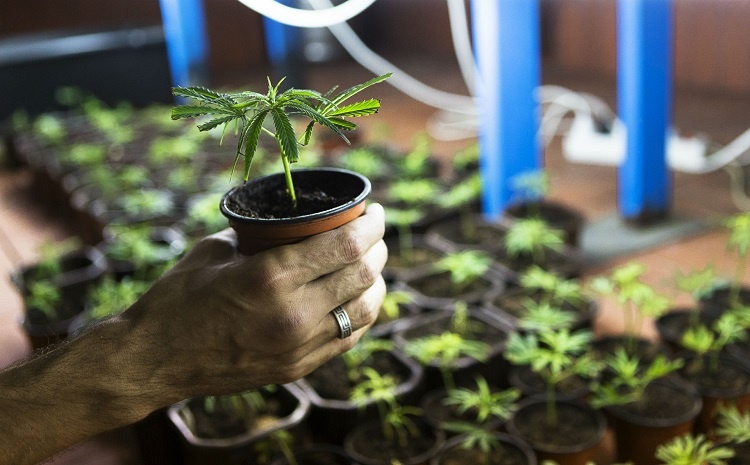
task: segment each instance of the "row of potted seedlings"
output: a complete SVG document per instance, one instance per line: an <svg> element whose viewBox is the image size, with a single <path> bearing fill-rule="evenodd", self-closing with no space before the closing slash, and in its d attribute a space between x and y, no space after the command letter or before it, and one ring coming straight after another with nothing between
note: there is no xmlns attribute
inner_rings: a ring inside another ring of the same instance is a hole
<svg viewBox="0 0 750 465"><path fill-rule="evenodd" d="M731 286L717 287L713 276L692 279L693 290L700 298L687 323L662 333L665 344L639 339L639 327L646 318L656 318L660 329L671 315L669 301L642 282L643 268L635 262L595 279L585 289L580 279L582 268L575 246L580 217L573 216L573 228L566 227L543 201L517 204L500 223L488 222L475 212L480 184L476 170L474 146L464 151L448 182L440 175L426 139L419 137L408 154L365 146L343 151L327 161L363 171L376 160L381 163L368 175L376 180L371 197L387 206L389 260L384 273L391 289L381 311L383 319L357 347L295 383L230 396L190 399L154 414L135 426L147 463L362 463L500 463L501 457L516 456L514 463L540 463L544 460L577 464L603 459L601 445L606 428L615 431L617 460L639 463L718 463L743 447L733 445L747 440L746 396L750 389L747 379L737 382L738 390L727 395L725 364L732 373L748 374L741 355L747 327L747 294L740 289L750 234L749 215L737 215L726 224L731 230L730 243L738 252L738 273ZM167 184L156 175L196 164L228 180L226 165L216 164L200 140L183 151L179 143L191 140L177 125L169 128L178 136L166 142L156 124L145 124L148 113L109 114L110 110L74 94L66 96L81 107L73 117L43 117L27 125L58 136L37 140L38 133L21 133L15 149L39 177L41 190L54 186L48 199L65 198L70 206L84 185L62 181L105 165L96 190L145 192L145 186L129 184L118 176L143 165L157 188ZM191 229L184 209L177 217L84 214L95 221L94 233L80 235L97 247L83 247L101 274L79 294L75 308L88 308L87 319L99 317L94 304L97 292L113 299L102 306L111 312L125 308L191 240L226 224L222 218ZM623 337L594 338L592 331L597 305L589 291L616 296L630 322ZM32 294L38 283L60 284L62 270L38 272L27 268L15 279L28 304L27 316L35 315L43 292ZM517 188L522 198L543 199L547 180L541 172L519 178ZM681 397L698 402L689 407L677 405L678 420L667 420L663 410L654 425L632 420L637 415L651 413ZM143 159L155 144L172 154L165 168ZM190 89L181 92L225 105L228 96ZM175 198L185 199L189 189L165 190ZM104 155L89 144L106 137ZM79 250L56 255L65 264ZM376 104L368 100L357 112L372 111ZM665 394L669 401L650 401L652 393ZM190 107L181 114L190 116L206 107ZM122 177L143 182L143 172ZM77 161L64 167L62 152ZM724 300L709 300L706 288ZM122 129L142 128L135 137ZM206 182L192 192L210 191ZM574 445L561 442L571 432ZM193 182L210 177L193 173ZM161 204L140 199L135 205ZM114 302L115 288L124 296ZM269 84L269 94L276 98L276 89ZM200 203L180 200L183 207ZM104 210L116 209L105 202Z"/></svg>

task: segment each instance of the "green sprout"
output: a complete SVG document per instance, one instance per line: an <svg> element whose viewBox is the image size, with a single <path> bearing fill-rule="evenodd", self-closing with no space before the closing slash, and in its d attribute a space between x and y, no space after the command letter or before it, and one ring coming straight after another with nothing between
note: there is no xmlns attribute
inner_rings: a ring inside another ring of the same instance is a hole
<svg viewBox="0 0 750 465"><path fill-rule="evenodd" d="M519 328L524 330L536 332L553 331L564 328L570 329L577 320L576 314L570 311L566 311L547 303L540 303L528 298L523 305L525 313L518 323Z"/></svg>
<svg viewBox="0 0 750 465"><path fill-rule="evenodd" d="M176 96L197 100L200 105L180 105L172 108L172 120L208 116L212 118L198 125L199 131L208 131L223 125L225 131L230 123L236 123L239 134L235 158L235 165L242 156L244 163L244 181L248 180L251 166L261 134L273 137L279 147L289 199L295 208L298 203L289 165L298 162L301 145L307 145L310 141L315 122L330 129L349 143L343 132L358 127L346 118L366 116L376 113L380 107L380 100L370 99L342 106L345 101L361 91L390 77L390 73L375 78L334 95L335 88L325 94L310 90L290 89L278 92L283 79L274 86L268 78L268 89L266 94L249 91L237 93L221 93L202 87L175 87L172 92ZM302 135L297 138L291 119L294 114L311 119ZM275 133L263 126L269 116L273 123Z"/></svg>
<svg viewBox="0 0 750 465"><path fill-rule="evenodd" d="M728 239L727 246L730 250L736 250L737 256L737 264L730 290L730 307L736 307L740 305L740 291L742 280L747 264L748 253L750 250L750 212L744 212L735 215L723 222L724 226L729 230L730 234Z"/></svg>
<svg viewBox="0 0 750 465"><path fill-rule="evenodd" d="M547 331L523 335L519 333L512 333L506 347L505 356L512 364L529 366L531 370L541 376L546 386L546 404L547 422L549 426L557 426L556 396L555 391L557 385L564 380L574 376L593 378L598 375L603 366L588 350L592 337L592 332L583 330L572 333L567 329L560 329L556 331Z"/></svg>
<svg viewBox="0 0 750 465"><path fill-rule="evenodd" d="M564 247L564 235L562 231L551 227L543 220L538 218L520 218L513 221L508 228L505 235L504 245L506 252L511 258L526 257L530 257L535 265L543 262L548 251L560 252Z"/></svg>
<svg viewBox="0 0 750 465"><path fill-rule="evenodd" d="M565 279L550 271L545 270L537 265L532 265L521 273L520 278L520 284L522 288L529 291L541 294L540 303L557 306L561 306L565 303L569 303L573 305L579 305L585 301L585 297L583 289L579 281L570 279Z"/></svg>
<svg viewBox="0 0 750 465"><path fill-rule="evenodd" d="M347 151L340 159L341 165L345 168L359 173L369 178L374 178L383 175L386 169L386 163L376 151L366 147L359 147Z"/></svg>
<svg viewBox="0 0 750 465"><path fill-rule="evenodd" d="M36 309L44 314L50 322L55 320L57 314L58 308L62 301L62 295L60 289L49 281L37 281L29 284L29 293L26 299L26 303L27 307Z"/></svg>
<svg viewBox="0 0 750 465"><path fill-rule="evenodd" d="M42 243L38 250L39 256L38 260L34 267L34 279L38 280L50 278L63 272L62 266L64 257L81 248L81 242L77 237L73 237L60 241L46 241Z"/></svg>
<svg viewBox="0 0 750 465"><path fill-rule="evenodd" d="M622 348L618 348L615 353L605 359L606 366L612 374L602 383L595 383L592 389L591 405L596 408L614 405L622 405L635 402L642 398L646 389L653 381L662 378L684 366L684 361L680 359L671 360L660 354L650 363L644 366L637 356L630 355Z"/></svg>
<svg viewBox="0 0 750 465"><path fill-rule="evenodd" d="M480 250L466 250L447 254L434 263L435 270L443 272L448 272L453 286L453 292L457 295L461 293L470 285L486 273L490 268L492 264L492 258L487 252Z"/></svg>
<svg viewBox="0 0 750 465"><path fill-rule="evenodd" d="M387 293L381 305L380 311L378 319L384 319L387 321L392 321L398 319L401 313L400 306L413 302L413 295L408 292L400 290L392 290Z"/></svg>
<svg viewBox="0 0 750 465"><path fill-rule="evenodd" d="M258 441L253 445L258 455L257 459L259 464L265 465L270 462L276 452L280 452L288 465L297 465L297 461L293 452L293 446L295 439L291 432L284 429L277 429L264 438Z"/></svg>
<svg viewBox="0 0 750 465"><path fill-rule="evenodd" d="M414 178L421 178L426 174L426 170L429 166L429 160L432 154L430 137L424 131L414 135L411 149L398 160L398 167L401 175Z"/></svg>
<svg viewBox="0 0 750 465"><path fill-rule="evenodd" d="M723 403L719 403L716 412L716 427L714 431L717 437L721 438L722 441L738 444L745 443L750 441L750 412L746 411L741 411L736 405Z"/></svg>
<svg viewBox="0 0 750 465"><path fill-rule="evenodd" d="M412 263L413 242L412 225L423 218L424 214L417 208L398 209L388 206L385 210L385 220L386 224L394 227L397 231L399 246L399 254L404 264L408 265Z"/></svg>
<svg viewBox="0 0 750 465"><path fill-rule="evenodd" d="M136 281L127 277L118 282L110 278L106 279L89 291L87 295L87 299L90 305L89 314L90 318L97 320L106 318L120 313L132 305L149 287L149 283L142 281Z"/></svg>
<svg viewBox="0 0 750 465"><path fill-rule="evenodd" d="M657 449L655 457L660 460L666 465L727 465L727 460L734 457L734 451L725 446L718 445L709 440L703 435L694 436L691 434L686 434L675 438L665 444L660 445Z"/></svg>
<svg viewBox="0 0 750 465"><path fill-rule="evenodd" d="M422 413L421 409L408 406L401 406L396 398L397 380L391 375L382 375L374 369L369 367L362 367L362 373L365 378L352 389L349 399L363 407L373 401L378 410L383 438L390 444L396 444L404 448L408 443L409 438L417 436L418 429L411 417Z"/></svg>
<svg viewBox="0 0 750 465"><path fill-rule="evenodd" d="M442 193L437 197L436 202L440 207L448 209L458 209L460 226L462 236L467 242L472 243L476 242L477 231L476 224L473 219L473 205L480 196L482 187L480 175L478 173L471 176L467 179L455 185L445 192Z"/></svg>
<svg viewBox="0 0 750 465"><path fill-rule="evenodd" d="M738 317L734 312L726 312L709 327L703 324L699 324L694 327L688 329L683 335L681 343L685 348L694 352L699 356L701 361L707 359L709 363L708 369L710 374L716 374L718 370L720 355L722 351L727 345L747 339L746 327L742 326Z"/></svg>
<svg viewBox="0 0 750 465"><path fill-rule="evenodd" d="M390 200L402 203L409 207L419 206L423 207L432 203L439 192L439 186L435 181L428 179L406 179L404 180L397 180L391 183L389 187L388 193Z"/></svg>
<svg viewBox="0 0 750 465"><path fill-rule="evenodd" d="M351 349L341 355L342 359L347 367L348 378L355 383L361 378L361 367L367 362L371 360L374 353L379 352L389 352L393 350L394 345L393 341L389 340L370 337L364 337Z"/></svg>

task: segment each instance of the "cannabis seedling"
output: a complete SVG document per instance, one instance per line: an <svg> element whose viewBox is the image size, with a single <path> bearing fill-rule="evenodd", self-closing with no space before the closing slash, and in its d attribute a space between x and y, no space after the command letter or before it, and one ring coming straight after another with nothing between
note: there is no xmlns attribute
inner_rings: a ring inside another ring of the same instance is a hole
<svg viewBox="0 0 750 465"><path fill-rule="evenodd" d="M297 198L289 165L298 162L300 146L309 144L315 123L331 129L348 143L343 131L356 129L356 125L346 118L372 115L380 109L380 100L370 99L342 106L345 101L361 91L390 77L390 73L375 78L334 95L335 88L325 94L312 90L289 89L282 92L278 91L283 80L273 86L269 77L267 94L250 91L235 93L221 93L202 87L173 87L173 95L196 100L200 105L180 105L173 108L171 116L173 120L207 116L213 118L198 125L199 131L208 131L220 126L227 128L230 123L235 123L239 134L235 158L235 164L242 156L244 163L244 181L248 180L251 166L261 134L271 136L279 146L288 194L292 205L296 207ZM301 137L296 135L291 119L295 115L307 117L310 121ZM264 127L264 122L270 116L275 132Z"/></svg>
<svg viewBox="0 0 750 465"><path fill-rule="evenodd" d="M513 388L502 391L493 392L482 376L476 378L476 389L460 388L449 391L448 396L444 401L445 404L454 406L460 415L468 411L476 411L476 421L471 422L465 421L449 422L443 423L442 427L448 431L464 435L461 445L466 450L478 449L482 454L483 464L490 464L490 456L492 452L502 450L502 443L491 428L490 419L508 420L516 409L516 401L521 397L521 392Z"/></svg>
<svg viewBox="0 0 750 465"><path fill-rule="evenodd" d="M116 314L120 313L132 305L151 285L147 282L134 280L127 277L118 282L111 278L107 278L98 285L90 290L87 295L87 300L90 306L89 311L89 317L94 320L103 319Z"/></svg>
<svg viewBox="0 0 750 465"><path fill-rule="evenodd" d="M27 308L33 308L43 313L49 321L53 321L56 317L58 309L62 301L62 295L60 289L49 281L37 281L31 283L28 289L29 293L25 300Z"/></svg>
<svg viewBox="0 0 750 465"><path fill-rule="evenodd" d="M736 444L745 443L750 441L750 412L746 411L742 411L735 405L720 403L717 408L716 413L716 425L715 432L716 436L722 440Z"/></svg>
<svg viewBox="0 0 750 465"><path fill-rule="evenodd" d="M644 366L637 356L630 355L622 348L618 348L615 353L605 359L606 367L609 371L606 382L594 383L592 390L591 406L598 408L615 405L622 405L638 401L643 395L647 387L656 380L664 377L682 367L685 362L681 359L670 360L663 355L659 355L650 363Z"/></svg>
<svg viewBox="0 0 750 465"><path fill-rule="evenodd" d="M439 368L445 388L449 391L455 388L455 383L453 377L453 370L460 357L470 357L480 362L484 362L488 359L491 347L483 342L464 338L457 333L448 331L443 333L421 337L408 342L404 349L407 354L425 366L434 362Z"/></svg>
<svg viewBox="0 0 750 465"><path fill-rule="evenodd" d="M536 264L543 263L548 251L559 252L564 248L564 236L562 231L551 227L542 219L530 217L531 218L522 218L514 220L507 229L504 240L505 251L511 258L528 257Z"/></svg>
<svg viewBox="0 0 750 465"><path fill-rule="evenodd" d="M703 435L697 435L687 434L682 436L674 438L666 444L660 445L657 449L655 457L660 460L666 465L727 465L726 460L730 459L734 457L734 451L727 447L713 443Z"/></svg>
<svg viewBox="0 0 750 465"><path fill-rule="evenodd" d="M396 444L403 447L407 445L410 437L416 437L419 429L410 417L422 414L421 409L409 406L401 406L396 397L397 380L391 375L382 375L374 369L369 367L362 367L362 373L366 379L357 384L351 391L350 400L363 407L370 402L374 402L378 410L383 438L390 444Z"/></svg>
<svg viewBox="0 0 750 465"><path fill-rule="evenodd" d="M739 324L740 322L737 316L732 312L726 312L709 327L703 324L699 324L694 327L688 329L683 335L681 343L684 347L698 355L700 363L707 359L709 363L708 369L710 374L716 374L718 370L720 355L723 349L729 344L741 341L747 338L747 333L746 328Z"/></svg>
<svg viewBox="0 0 750 465"><path fill-rule="evenodd" d="M740 291L743 277L747 264L748 253L750 250L750 212L744 212L735 215L725 221L724 226L729 230L730 234L728 239L727 246L730 250L736 250L737 256L737 261L736 270L733 277L730 290L730 306L733 308L740 305Z"/></svg>
<svg viewBox="0 0 750 465"><path fill-rule="evenodd" d="M354 383L358 382L362 376L362 369L365 363L371 360L374 353L379 352L388 352L392 351L394 344L391 340L369 337L363 337L353 348L341 355L342 359L346 365L349 380Z"/></svg>
<svg viewBox="0 0 750 465"><path fill-rule="evenodd" d="M626 342L626 348L631 355L636 349L636 337L640 335L645 317L658 318L670 307L670 301L666 297L659 294L649 285L641 281L641 277L645 271L645 267L640 262L630 262L612 271L610 277L598 276L591 281L591 289L603 295L615 295L617 303L622 307L624 315Z"/></svg>
<svg viewBox="0 0 750 465"><path fill-rule="evenodd" d="M413 263L413 244L412 225L422 219L425 215L417 208L408 208L402 209L391 207L385 207L385 223L395 228L397 233L399 246L398 251L403 263L406 265Z"/></svg>
<svg viewBox="0 0 750 465"><path fill-rule="evenodd" d="M562 381L571 377L576 376L590 379L596 377L603 367L602 363L595 358L588 349L592 338L592 332L583 330L572 333L567 329L562 329L555 331L546 331L522 335L516 332L511 334L506 347L505 356L512 364L528 366L531 370L541 376L546 386L546 413L548 425L557 426L556 393L556 386Z"/></svg>
<svg viewBox="0 0 750 465"><path fill-rule="evenodd" d="M553 306L560 307L566 303L577 306L585 301L584 291L580 283L576 280L563 278L553 272L544 269L536 265L532 265L521 273L519 281L522 288L530 293L539 295L539 302L543 304L548 304Z"/></svg>
<svg viewBox="0 0 750 465"><path fill-rule="evenodd" d="M436 200L437 205L446 209L457 209L459 212L459 219L461 234L465 241L469 243L475 243L477 239L477 230L475 222L473 220L473 205L481 194L481 176L477 173L455 185L445 192L441 193Z"/></svg>
<svg viewBox="0 0 750 465"><path fill-rule="evenodd" d="M386 321L392 321L398 319L401 313L401 306L411 303L413 300L413 295L409 292L398 290L391 290L386 295L381 306L377 321L377 322Z"/></svg>
<svg viewBox="0 0 750 465"><path fill-rule="evenodd" d="M434 265L435 270L442 272L449 272L454 294L459 295L470 285L486 273L490 268L492 264L492 258L487 252L479 250L467 250L463 251L449 253L438 260Z"/></svg>

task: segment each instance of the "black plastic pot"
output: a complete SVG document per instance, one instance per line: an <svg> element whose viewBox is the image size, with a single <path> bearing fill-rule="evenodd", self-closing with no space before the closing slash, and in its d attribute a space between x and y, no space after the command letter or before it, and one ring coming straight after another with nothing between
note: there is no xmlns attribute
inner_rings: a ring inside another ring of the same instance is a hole
<svg viewBox="0 0 750 465"><path fill-rule="evenodd" d="M514 436L504 433L497 432L493 435L500 442L501 451L497 453L497 457L502 457L502 460L509 460L502 463L512 463L520 465L536 465L538 462L535 454L532 448L522 440ZM460 463L471 464L477 464L482 463L483 458L482 453L477 450L465 449L462 444L465 436L456 436L447 440L444 446L438 454L430 460L430 465L440 465Z"/></svg>

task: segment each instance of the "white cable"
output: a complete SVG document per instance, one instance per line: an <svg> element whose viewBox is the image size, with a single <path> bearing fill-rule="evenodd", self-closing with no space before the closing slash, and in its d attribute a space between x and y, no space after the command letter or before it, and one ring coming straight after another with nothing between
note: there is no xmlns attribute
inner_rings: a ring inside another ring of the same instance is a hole
<svg viewBox="0 0 750 465"><path fill-rule="evenodd" d="M392 78L386 81L404 93L419 101L433 107L457 112L470 114L474 112L474 98L446 92L426 85L412 77L368 48L347 24L342 23L335 25L328 26L330 31L348 53L360 64L375 74L394 73ZM309 0L310 5L316 10L329 7L333 4L328 0Z"/></svg>
<svg viewBox="0 0 750 465"><path fill-rule="evenodd" d="M476 74L475 63L468 26L468 20L464 0L447 0L449 19L452 41L455 53L464 82L471 95L476 95L474 88L474 77Z"/></svg>
<svg viewBox="0 0 750 465"><path fill-rule="evenodd" d="M316 11L294 8L278 3L274 0L238 0L247 7L273 20L287 25L305 28L319 28L341 23L353 18L373 4L376 0L348 0L337 7L329 3L328 8Z"/></svg>

